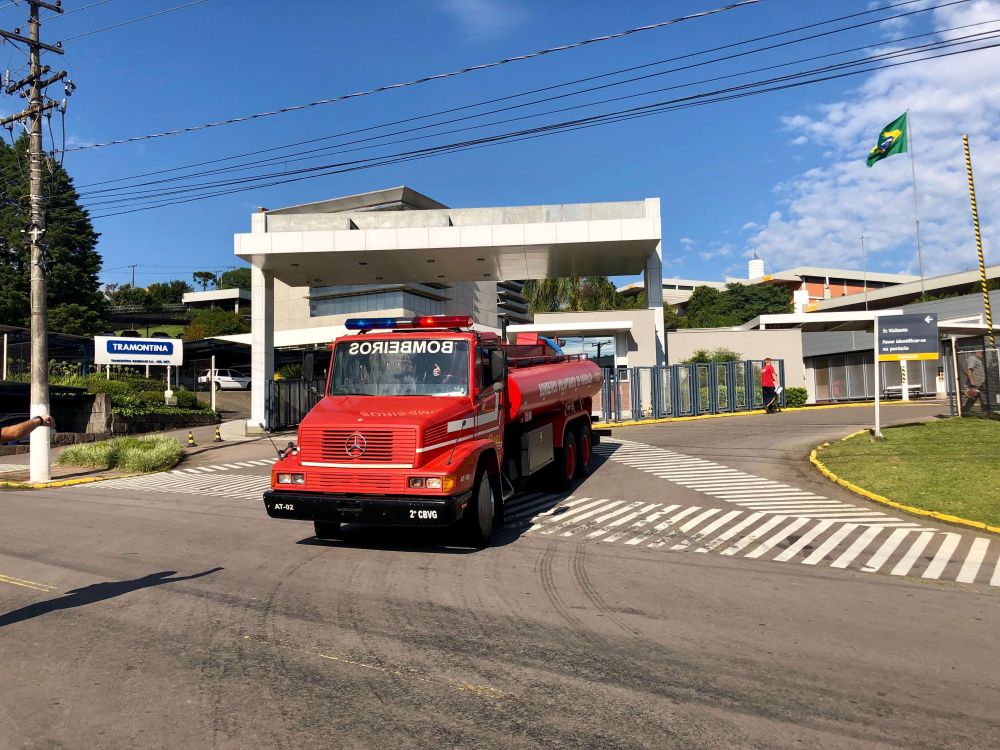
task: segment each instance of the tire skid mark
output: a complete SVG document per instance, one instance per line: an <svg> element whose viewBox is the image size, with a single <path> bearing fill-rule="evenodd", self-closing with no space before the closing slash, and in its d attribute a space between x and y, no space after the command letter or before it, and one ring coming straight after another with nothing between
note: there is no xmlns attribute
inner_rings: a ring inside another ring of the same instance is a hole
<svg viewBox="0 0 1000 750"><path fill-rule="evenodd" d="M586 569L587 543L579 543L574 552L572 565L574 576L587 598L605 618L622 630L651 647L658 648L658 644L642 635L641 631L631 626L619 616L600 594L590 579Z"/></svg>

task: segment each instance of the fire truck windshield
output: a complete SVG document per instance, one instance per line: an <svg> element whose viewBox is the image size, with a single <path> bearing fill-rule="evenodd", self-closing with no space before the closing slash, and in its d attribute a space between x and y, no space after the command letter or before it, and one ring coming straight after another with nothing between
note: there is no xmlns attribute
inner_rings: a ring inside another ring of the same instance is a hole
<svg viewBox="0 0 1000 750"><path fill-rule="evenodd" d="M470 367L468 342L454 339L430 339L403 338L378 340L362 339L338 343L335 348L329 395L417 396L466 396L469 392Z"/></svg>

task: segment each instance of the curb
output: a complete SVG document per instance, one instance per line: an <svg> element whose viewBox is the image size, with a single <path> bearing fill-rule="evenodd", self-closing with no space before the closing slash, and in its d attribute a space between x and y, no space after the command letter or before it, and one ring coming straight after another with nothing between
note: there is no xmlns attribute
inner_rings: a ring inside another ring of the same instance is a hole
<svg viewBox="0 0 1000 750"><path fill-rule="evenodd" d="M114 479L128 478L146 475L139 473L132 473L113 476L95 476L64 480L59 480L42 483L18 482L10 481L0 481L0 487L4 487L16 489L26 489L30 490L39 489L51 489L92 483Z"/></svg>
<svg viewBox="0 0 1000 750"><path fill-rule="evenodd" d="M831 444L824 443L811 450L809 457L810 463L816 467L823 476L850 491L874 502L914 515L933 519L954 525L962 526L994 534L1000 534L1000 526L991 526L984 523L946 514L915 507L894 501L865 489L839 477L827 468L817 456L819 450ZM842 442L868 431L864 430L858 430L842 438L837 442Z"/></svg>
<svg viewBox="0 0 1000 750"><path fill-rule="evenodd" d="M594 429L615 429L627 427L690 421L718 418L729 418L761 415L765 413L763 409L756 410L675 417L655 418L624 422L596 422L592 425ZM873 403L865 402L855 402L840 404L827 404L798 407L786 407L781 409L782 412L789 412L812 411L847 408L873 408ZM932 402L928 401L901 401L892 405L925 405Z"/></svg>

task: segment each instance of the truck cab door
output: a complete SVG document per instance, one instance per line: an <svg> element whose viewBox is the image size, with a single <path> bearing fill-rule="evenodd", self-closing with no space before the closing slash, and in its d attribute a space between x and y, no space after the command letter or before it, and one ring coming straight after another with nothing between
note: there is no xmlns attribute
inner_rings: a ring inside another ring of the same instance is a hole
<svg viewBox="0 0 1000 750"><path fill-rule="evenodd" d="M503 418L502 399L503 391L502 386L497 387L493 379L491 365L491 350L485 347L477 347L476 351L474 376L476 397L475 402L475 438L493 439L499 449L502 449L502 438Z"/></svg>

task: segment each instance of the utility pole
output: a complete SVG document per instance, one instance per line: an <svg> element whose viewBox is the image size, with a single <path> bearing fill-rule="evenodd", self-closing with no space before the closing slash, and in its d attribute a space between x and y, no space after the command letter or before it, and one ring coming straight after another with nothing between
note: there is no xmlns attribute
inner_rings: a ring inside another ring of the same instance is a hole
<svg viewBox="0 0 1000 750"><path fill-rule="evenodd" d="M135 286L135 270L138 264L132 264L127 267L131 267L131 286L134 290Z"/></svg>
<svg viewBox="0 0 1000 750"><path fill-rule="evenodd" d="M45 251L46 210L42 190L43 161L42 118L47 111L60 106L56 101L44 99L45 88L67 77L65 70L45 78L52 68L41 64L42 50L63 55L61 42L54 46L40 42L39 8L43 8L58 13L63 13L60 0L54 4L40 0L27 0L29 7L29 35L25 38L17 28L12 32L0 30L0 36L9 41L26 45L29 52L29 74L16 84L6 80L5 92L10 95L16 92L28 100L27 108L0 121L3 126L17 122L27 123L29 135L29 190L30 224L26 232L30 248L31 370L30 411L31 417L49 414L47 314ZM50 481L49 427L40 427L32 432L30 439L30 482Z"/></svg>

